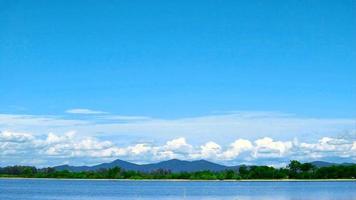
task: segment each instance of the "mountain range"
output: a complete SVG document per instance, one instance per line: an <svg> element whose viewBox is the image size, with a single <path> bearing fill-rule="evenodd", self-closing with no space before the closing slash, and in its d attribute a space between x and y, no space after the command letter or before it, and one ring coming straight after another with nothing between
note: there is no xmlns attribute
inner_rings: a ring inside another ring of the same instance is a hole
<svg viewBox="0 0 356 200"><path fill-rule="evenodd" d="M136 164L118 159L108 163L104 163L96 165L90 166L78 166L62 165L54 167L57 170L66 170L74 172L87 171L95 171L101 169L107 169L115 167L119 167L125 170L131 170L144 172L148 172L156 170L161 169L169 170L173 172L191 172L207 170L214 171L221 171L229 169L239 169L240 165L232 166L227 166L218 164L205 160L188 161L173 159L156 163L146 164ZM321 161L310 162L315 166L318 167L325 167L335 165L352 165L352 163L344 163L340 164Z"/></svg>
<svg viewBox="0 0 356 200"><path fill-rule="evenodd" d="M173 159L156 163L148 164L137 164L117 159L112 162L91 166L76 166L64 165L53 167L57 170L67 170L75 172L84 171L93 171L101 169L107 169L115 167L119 167L125 170L132 170L137 171L148 172L153 171L159 169L164 169L169 170L173 172L190 172L206 170L215 171L220 171L228 169L238 169L240 166L226 166L218 164L204 160L188 161Z"/></svg>

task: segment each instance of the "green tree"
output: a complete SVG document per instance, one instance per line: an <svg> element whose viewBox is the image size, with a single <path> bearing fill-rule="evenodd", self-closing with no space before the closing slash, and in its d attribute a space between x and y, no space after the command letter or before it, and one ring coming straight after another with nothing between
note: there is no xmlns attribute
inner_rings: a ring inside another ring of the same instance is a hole
<svg viewBox="0 0 356 200"><path fill-rule="evenodd" d="M291 178L297 178L298 173L301 169L301 164L300 162L296 160L292 160L287 167L290 171L289 176Z"/></svg>
<svg viewBox="0 0 356 200"><path fill-rule="evenodd" d="M248 178L249 171L247 167L248 166L243 165L239 167L239 173L241 177L241 178L246 179Z"/></svg>

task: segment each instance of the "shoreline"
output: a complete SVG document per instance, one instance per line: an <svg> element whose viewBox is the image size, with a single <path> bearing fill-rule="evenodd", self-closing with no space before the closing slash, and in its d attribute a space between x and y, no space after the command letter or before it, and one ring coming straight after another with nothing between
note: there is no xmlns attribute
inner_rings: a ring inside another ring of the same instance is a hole
<svg viewBox="0 0 356 200"><path fill-rule="evenodd" d="M356 179L255 179L233 180L201 180L179 179L89 179L67 178L36 178L14 177L0 177L0 180L52 180L73 181L118 181L127 182L131 181L133 182L135 181L140 182L138 181L145 182L356 182Z"/></svg>

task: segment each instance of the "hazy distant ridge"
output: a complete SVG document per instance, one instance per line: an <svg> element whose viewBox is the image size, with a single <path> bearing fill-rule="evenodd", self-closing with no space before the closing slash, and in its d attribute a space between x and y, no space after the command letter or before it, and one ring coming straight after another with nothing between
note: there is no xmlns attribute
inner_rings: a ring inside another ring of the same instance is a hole
<svg viewBox="0 0 356 200"><path fill-rule="evenodd" d="M141 165L117 159L112 162L108 163L104 163L92 166L78 166L62 165L54 167L57 170L68 170L73 172L86 171L93 171L101 169L107 169L115 167L119 167L125 170L131 170L145 172L149 172L154 170L161 169L169 170L173 172L191 172L207 170L214 171L220 171L228 169L238 169L241 165L231 166L227 166L218 164L208 161L204 160L188 161L173 159L156 163L148 164L143 164ZM335 165L350 165L353 163L344 163L340 164L321 161L310 162L317 167L325 167Z"/></svg>

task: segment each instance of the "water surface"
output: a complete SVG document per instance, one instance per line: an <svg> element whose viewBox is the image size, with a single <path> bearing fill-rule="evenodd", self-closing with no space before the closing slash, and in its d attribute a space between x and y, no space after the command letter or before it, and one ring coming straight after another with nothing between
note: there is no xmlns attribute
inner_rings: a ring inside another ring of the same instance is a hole
<svg viewBox="0 0 356 200"><path fill-rule="evenodd" d="M122 181L100 180L57 180L35 179L0 179L0 199L3 200L176 200L180 199L195 200L201 199L212 200L252 200L252 199L265 200L356 200L356 182L218 182L214 181L184 182L180 181L176 182L172 181Z"/></svg>

